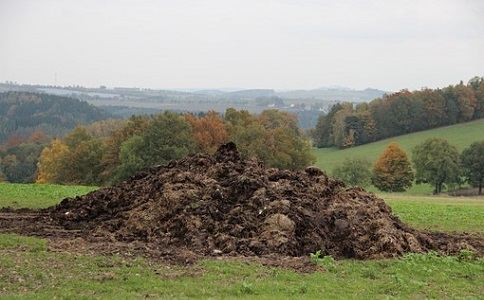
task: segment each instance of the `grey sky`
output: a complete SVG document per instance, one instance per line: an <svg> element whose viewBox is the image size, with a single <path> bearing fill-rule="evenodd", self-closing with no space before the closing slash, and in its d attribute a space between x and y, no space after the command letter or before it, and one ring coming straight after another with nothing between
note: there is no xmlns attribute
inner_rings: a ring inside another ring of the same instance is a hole
<svg viewBox="0 0 484 300"><path fill-rule="evenodd" d="M57 83L61 85L78 84L88 86L133 86L157 88L209 88L232 87L289 89L341 85L357 88L373 87L389 90L404 88L439 87L484 74L484 1L296 1L284 0L202 1L52 0L0 0L0 81L10 80L26 83L53 84L57 73Z"/></svg>

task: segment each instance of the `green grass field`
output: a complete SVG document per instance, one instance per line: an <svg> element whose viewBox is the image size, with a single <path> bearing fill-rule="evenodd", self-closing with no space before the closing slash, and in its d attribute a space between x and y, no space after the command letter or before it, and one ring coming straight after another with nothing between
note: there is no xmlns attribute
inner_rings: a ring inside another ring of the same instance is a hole
<svg viewBox="0 0 484 300"><path fill-rule="evenodd" d="M67 197L71 197L85 194L96 189L96 187L80 186L69 186L50 184L24 184L0 183L0 207L9 206L15 208L42 208L51 206L56 204L61 200Z"/></svg>
<svg viewBox="0 0 484 300"><path fill-rule="evenodd" d="M407 298L418 299L467 298L474 299L481 298L484 293L484 260L467 255L445 257L434 254L411 254L399 259L365 261L343 260L334 262L326 261L323 265L326 271L302 274L290 269L266 267L259 264L240 261L203 260L192 266L172 265L139 257L131 258L116 256L88 255L49 251L46 240L9 234L0 234L0 296L12 299L51 299L55 298L84 299L98 298L109 299L148 298L236 298L287 299L292 298L325 299L370 299ZM419 196L417 190L412 194L380 194L403 220L417 227L450 231L482 232L484 225L484 198L470 198ZM57 203L61 198L89 192L93 187L0 184L0 207L10 206L21 207L44 207Z"/></svg>
<svg viewBox="0 0 484 300"><path fill-rule="evenodd" d="M480 119L472 122L464 123L451 126L438 128L400 136L383 140L376 142L342 150L335 148L314 149L314 153L317 159L316 165L321 168L331 173L334 167L342 162L347 158L365 158L371 162L375 161L390 142L397 142L411 157L411 151L413 147L427 139L437 137L447 139L451 144L456 146L461 151L473 142L483 140L484 138L484 119Z"/></svg>
<svg viewBox="0 0 484 300"><path fill-rule="evenodd" d="M416 228L438 231L446 231L450 232L454 231L475 232L484 232L484 197L459 197L437 196L418 196L403 194L388 194L382 193L378 195L383 198L391 207L394 213L400 217L405 222Z"/></svg>

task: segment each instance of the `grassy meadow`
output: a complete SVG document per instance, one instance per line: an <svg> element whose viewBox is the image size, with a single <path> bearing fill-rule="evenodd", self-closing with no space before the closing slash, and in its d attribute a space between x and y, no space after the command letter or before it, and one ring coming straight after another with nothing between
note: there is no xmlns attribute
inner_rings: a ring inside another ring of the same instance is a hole
<svg viewBox="0 0 484 300"><path fill-rule="evenodd" d="M321 168L331 173L334 167L342 162L347 158L364 158L372 162L376 160L390 142L397 142L411 157L411 151L413 147L427 139L437 137L447 139L451 144L455 146L461 151L475 141L479 141L484 139L484 119L480 119L475 121L448 126L409 134L391 138L351 148L341 150L336 148L330 148L314 149L314 154L317 159L316 165Z"/></svg>
<svg viewBox="0 0 484 300"><path fill-rule="evenodd" d="M85 194L96 189L96 187L82 186L71 186L51 184L28 184L6 183L0 183L0 207L4 207L8 206L14 208L45 208L56 204L66 197L72 197Z"/></svg>
<svg viewBox="0 0 484 300"><path fill-rule="evenodd" d="M460 257L442 257L435 254L412 254L399 259L371 261L361 261L347 260L332 262L326 265L326 271L303 274L292 270L263 266L259 264L237 261L203 260L192 266L174 266L139 258L130 259L117 256L90 256L48 251L43 240L9 235L0 235L0 295L12 299L90 299L94 298L111 299L149 298L160 299L208 298L221 299L233 298L250 299L256 297L262 299L345 299L432 298L436 299L449 298L479 298L484 292L482 285L484 278L484 261L464 256Z"/></svg>
<svg viewBox="0 0 484 300"><path fill-rule="evenodd" d="M0 234L0 296L12 299L51 299L55 298L80 299L102 298L106 299L149 298L257 298L266 299L297 298L320 299L428 298L480 298L484 293L484 260L474 258L466 252L459 256L445 257L433 253L425 254L409 254L403 258L367 261L345 260L338 261L326 260L315 261L326 270L312 273L299 273L293 270L266 266L253 262L218 260L203 260L191 266L170 265L140 257L128 258L119 256L87 255L49 251L47 241L39 238L19 236L14 234ZM412 194L380 194L403 220L419 228L452 231L482 232L484 227L484 197L466 198L420 195L416 189ZM56 203L65 197L75 196L91 191L94 187L46 185L0 184L0 207L46 207Z"/></svg>

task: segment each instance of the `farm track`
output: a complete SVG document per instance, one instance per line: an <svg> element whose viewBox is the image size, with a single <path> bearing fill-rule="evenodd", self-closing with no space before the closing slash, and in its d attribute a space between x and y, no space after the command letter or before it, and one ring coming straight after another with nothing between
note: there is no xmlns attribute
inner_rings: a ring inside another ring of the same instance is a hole
<svg viewBox="0 0 484 300"><path fill-rule="evenodd" d="M0 233L14 233L23 235L36 236L48 238L73 238L81 236L81 230L68 230L59 225L54 223L48 211L23 209L16 210L8 209L0 209Z"/></svg>

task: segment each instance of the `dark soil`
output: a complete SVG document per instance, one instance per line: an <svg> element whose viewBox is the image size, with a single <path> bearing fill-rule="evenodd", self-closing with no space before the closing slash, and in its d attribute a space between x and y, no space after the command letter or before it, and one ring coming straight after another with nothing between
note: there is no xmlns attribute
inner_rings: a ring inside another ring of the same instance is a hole
<svg viewBox="0 0 484 300"><path fill-rule="evenodd" d="M303 171L291 171L265 167L259 160L242 160L234 144L230 143L222 146L214 156L196 155L145 171L115 186L101 189L84 196L63 200L59 205L40 211L0 211L0 231L12 231L24 234L59 237L58 242L66 235L106 245L122 244L147 249L160 256L180 255L188 261L187 257L212 256L255 256L300 257L321 250L322 254L340 258L354 258L361 259L395 257L407 252L423 252L434 250L444 253L456 253L463 249L470 249L482 256L484 249L484 238L480 235L432 233L415 230L402 223L391 211L384 201L360 188L348 188L340 181L330 178L317 168L309 167Z"/></svg>

